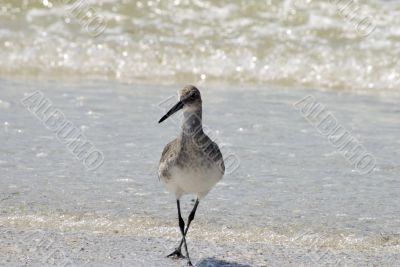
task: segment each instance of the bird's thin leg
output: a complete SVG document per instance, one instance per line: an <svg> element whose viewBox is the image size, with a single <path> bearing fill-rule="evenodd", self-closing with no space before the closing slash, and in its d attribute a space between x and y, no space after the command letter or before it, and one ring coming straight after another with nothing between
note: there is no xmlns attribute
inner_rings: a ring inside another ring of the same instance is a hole
<svg viewBox="0 0 400 267"><path fill-rule="evenodd" d="M192 266L192 265L189 254L186 241L185 234L185 224L183 219L181 215L180 207L180 203L178 199L177 201L178 212L179 218L179 224L183 240L183 241L185 248L187 260L189 261L186 263L190 266Z"/></svg>
<svg viewBox="0 0 400 267"><path fill-rule="evenodd" d="M188 218L188 222L185 230L184 235L181 240L180 245L179 245L177 250L181 250L181 248L184 242L184 238L185 238L188 231L190 225L193 220L194 219L198 204L199 204L199 200L197 198L194 206Z"/></svg>
<svg viewBox="0 0 400 267"><path fill-rule="evenodd" d="M189 261L188 264L190 261L189 254L188 254L185 236L184 234L185 224L183 219L181 215L180 204L180 202L178 198L177 200L178 218L180 230L182 235L182 242L183 244L184 242L187 255L187 257ZM168 257L185 258L181 252L181 248L182 244L177 248L176 247L175 251L167 256Z"/></svg>

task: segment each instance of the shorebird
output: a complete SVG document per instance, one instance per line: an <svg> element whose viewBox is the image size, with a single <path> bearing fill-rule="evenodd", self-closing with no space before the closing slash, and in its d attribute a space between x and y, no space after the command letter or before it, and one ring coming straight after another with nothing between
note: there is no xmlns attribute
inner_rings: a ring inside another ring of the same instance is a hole
<svg viewBox="0 0 400 267"><path fill-rule="evenodd" d="M159 124L178 111L182 109L183 113L183 121L181 131L177 138L166 145L162 153L159 165L158 174L160 179L168 191L175 195L178 213L178 219L179 227L182 237L179 246L167 257L187 258L189 266L192 266L187 247L186 236L190 225L194 218L199 203L222 177L225 171L224 160L217 144L212 141L204 132L202 126L202 102L200 92L196 87L189 85L183 88L179 94L179 101L159 120ZM184 220L182 218L180 206L180 198L185 194L196 194L197 198L193 208L188 218L186 228ZM181 252L182 245L184 245L186 257Z"/></svg>

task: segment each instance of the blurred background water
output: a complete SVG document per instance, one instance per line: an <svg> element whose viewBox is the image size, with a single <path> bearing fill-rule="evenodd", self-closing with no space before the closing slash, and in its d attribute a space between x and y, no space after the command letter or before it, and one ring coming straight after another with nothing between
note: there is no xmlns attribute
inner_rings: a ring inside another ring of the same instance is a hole
<svg viewBox="0 0 400 267"><path fill-rule="evenodd" d="M400 83L399 55L400 51L400 2L373 0L358 1L298 0L234 1L186 0L164 1L159 0L139 1L116 0L82 1L42 0L22 1L2 0L0 12L0 76L58 77L87 76L117 79L127 81L145 80L165 83L207 80L212 81L245 82L249 83L299 87L328 88L357 91L398 91Z"/></svg>

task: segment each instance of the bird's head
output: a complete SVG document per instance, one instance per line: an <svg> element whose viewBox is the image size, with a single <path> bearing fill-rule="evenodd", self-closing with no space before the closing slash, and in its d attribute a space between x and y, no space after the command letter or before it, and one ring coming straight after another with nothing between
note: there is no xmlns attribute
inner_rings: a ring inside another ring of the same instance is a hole
<svg viewBox="0 0 400 267"><path fill-rule="evenodd" d="M179 101L159 120L159 124L160 123L165 120L173 114L181 109L188 110L195 110L201 108L202 103L200 91L194 86L192 85L188 85L179 91Z"/></svg>

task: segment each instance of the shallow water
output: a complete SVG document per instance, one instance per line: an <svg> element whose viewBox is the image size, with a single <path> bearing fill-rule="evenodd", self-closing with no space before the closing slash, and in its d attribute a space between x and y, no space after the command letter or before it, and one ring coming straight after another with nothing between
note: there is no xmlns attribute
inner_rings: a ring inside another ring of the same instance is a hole
<svg viewBox="0 0 400 267"><path fill-rule="evenodd" d="M284 86L322 88L357 91L398 91L400 80L398 56L400 49L400 3L396 1L367 0L363 1L293 0L271 0L265 1L251 0L231 2L211 0L203 1L186 0L166 1L155 0L143 1L102 0L98 1L75 1L47 0L21 1L5 0L0 13L0 76L52 77L91 76L116 79L124 81L146 80L159 83L194 83L200 80L238 82Z"/></svg>
<svg viewBox="0 0 400 267"><path fill-rule="evenodd" d="M342 264L367 264L391 265L399 260L400 248L400 183L399 100L396 96L362 96L344 92L327 92L310 90L258 87L233 87L208 85L201 88L204 102L204 124L217 142L241 161L238 169L232 169L200 205L196 219L190 234L191 247L196 247L196 242L210 254L226 255L228 250L251 250L249 258L239 252L233 256L239 263L260 266L264 264L294 265L307 264L307 249L328 248L336 261L339 257ZM179 129L177 115L159 126L157 122L180 86L143 85L112 82L67 83L63 82L17 82L3 79L0 83L0 141L0 166L2 176L0 180L1 229L16 232L11 238L18 239L18 229L39 229L64 233L57 239L84 237L96 243L106 235L116 235L129 243L129 236L137 238L131 242L140 248L141 240L158 239L152 244L160 250L158 243L163 244L162 253L168 253L178 236L174 198L164 190L156 175L157 165L163 146L177 135ZM87 170L44 125L22 106L19 100L39 89L104 154L104 164L95 171ZM307 95L312 95L332 112L341 124L376 158L377 164L371 173L362 176L292 105ZM189 213L192 197L184 197L184 212ZM104 246L113 246L113 237L104 242ZM299 256L291 250L302 249ZM327 263L320 259L317 264Z"/></svg>

